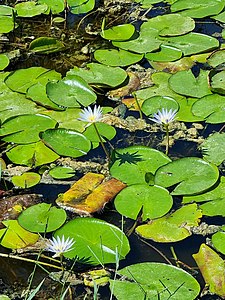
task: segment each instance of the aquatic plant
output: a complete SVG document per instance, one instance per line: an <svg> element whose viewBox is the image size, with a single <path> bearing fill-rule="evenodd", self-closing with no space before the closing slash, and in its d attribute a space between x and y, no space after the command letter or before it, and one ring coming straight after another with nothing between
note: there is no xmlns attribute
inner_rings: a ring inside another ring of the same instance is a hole
<svg viewBox="0 0 225 300"><path fill-rule="evenodd" d="M52 257L54 258L57 257L61 257L64 253L69 251L72 250L72 246L73 246L75 242L73 238L69 238L69 237L65 240L64 234L61 239L58 235L55 239L53 236L52 240L50 239L49 238L48 245L45 250L55 253Z"/></svg>

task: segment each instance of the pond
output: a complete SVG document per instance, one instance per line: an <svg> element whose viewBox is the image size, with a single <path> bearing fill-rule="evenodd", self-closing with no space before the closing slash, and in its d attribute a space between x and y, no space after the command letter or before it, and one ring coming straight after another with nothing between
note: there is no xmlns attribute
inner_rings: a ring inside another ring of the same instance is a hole
<svg viewBox="0 0 225 300"><path fill-rule="evenodd" d="M225 52L224 47L225 1L175 0L117 0L60 0L12 1L0 2L0 134L1 138L0 241L0 299L115 299L198 300L225 299L225 218L224 179L225 141L224 127L225 115Z"/></svg>

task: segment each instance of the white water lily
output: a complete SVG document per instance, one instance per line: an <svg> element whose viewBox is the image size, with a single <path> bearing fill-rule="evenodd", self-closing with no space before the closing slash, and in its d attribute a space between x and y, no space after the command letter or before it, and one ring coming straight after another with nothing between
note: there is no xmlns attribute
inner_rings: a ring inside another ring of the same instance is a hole
<svg viewBox="0 0 225 300"><path fill-rule="evenodd" d="M86 109L85 107L80 114L80 118L77 119L79 120L90 123L94 123L98 122L102 120L102 115L103 115L101 107L95 105L93 111L89 105Z"/></svg>
<svg viewBox="0 0 225 300"><path fill-rule="evenodd" d="M52 258L59 257L64 253L69 251L72 250L72 246L73 246L75 242L73 238L69 238L69 237L65 240L64 234L61 238L58 235L55 239L54 237L48 241L48 245L45 250L55 253Z"/></svg>
<svg viewBox="0 0 225 300"><path fill-rule="evenodd" d="M158 112L153 115L153 118L150 118L150 120L156 123L163 125L167 125L175 120L176 114L177 114L177 110L169 109L171 110L169 110L162 108L162 111L158 110Z"/></svg>

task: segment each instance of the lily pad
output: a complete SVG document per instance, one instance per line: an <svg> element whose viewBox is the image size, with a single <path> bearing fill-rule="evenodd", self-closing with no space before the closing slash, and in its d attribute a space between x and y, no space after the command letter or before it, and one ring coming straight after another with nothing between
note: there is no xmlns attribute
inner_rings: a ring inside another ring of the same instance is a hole
<svg viewBox="0 0 225 300"><path fill-rule="evenodd" d="M31 42L28 49L35 53L46 54L58 52L64 49L65 47L63 43L54 38L48 37L39 37Z"/></svg>
<svg viewBox="0 0 225 300"><path fill-rule="evenodd" d="M40 4L40 5L33 1L29 1L27 2L23 2L16 4L14 8L16 11L18 16L21 17L31 17L45 13L48 9L48 5L46 4Z"/></svg>
<svg viewBox="0 0 225 300"><path fill-rule="evenodd" d="M170 300L195 300L200 291L200 287L196 279L180 268L170 265L155 262L148 263L140 263L128 266L116 272L121 276L121 280L110 280L110 286L111 292L115 295L116 299L121 300L127 299L132 300L143 300L148 299L155 300L159 299L164 300L172 299Z"/></svg>
<svg viewBox="0 0 225 300"><path fill-rule="evenodd" d="M110 174L114 177L120 180L129 185L134 184L141 184L146 183L146 174L150 173L154 174L159 167L168 163L171 161L166 155L161 152L154 149L143 146L132 146L122 149L116 149L115 153L115 157L112 164L110 168Z"/></svg>
<svg viewBox="0 0 225 300"><path fill-rule="evenodd" d="M46 87L47 94L51 101L52 101L58 105L66 107L80 107L81 105L86 106L90 105L90 104L94 103L97 98L96 94L93 91L84 79L79 76L72 75L68 75L68 76L59 81L55 82L49 82Z"/></svg>
<svg viewBox="0 0 225 300"><path fill-rule="evenodd" d="M195 102L192 107L192 112L195 116L200 117L208 123L216 124L225 122L225 96L222 96L217 94L213 94L204 97Z"/></svg>
<svg viewBox="0 0 225 300"><path fill-rule="evenodd" d="M194 115L192 111L193 106L196 101L198 101L198 99L196 98L184 98L180 99L177 99L177 102L179 106L179 111L178 111L176 116L176 120L186 122L195 122L204 121L204 119L203 117Z"/></svg>
<svg viewBox="0 0 225 300"><path fill-rule="evenodd" d="M61 128L60 129L56 129L48 130L42 133L41 134L41 138L44 143L53 150L60 155L74 157L79 157L84 155L87 154L91 147L91 142L82 134L78 132Z"/></svg>
<svg viewBox="0 0 225 300"><path fill-rule="evenodd" d="M7 33L13 30L15 26L15 22L13 17L11 16L4 16L0 15L0 34L5 33Z"/></svg>
<svg viewBox="0 0 225 300"><path fill-rule="evenodd" d="M211 94L211 91L208 84L208 72L206 71L200 70L199 76L196 79L195 77L191 70L186 70L188 71L181 71L174 74L170 77L169 82L170 87L174 92L187 96L198 98L204 97L205 96ZM185 86L184 84L185 81Z"/></svg>
<svg viewBox="0 0 225 300"><path fill-rule="evenodd" d="M155 52L151 53L147 53L145 54L145 58L151 61L163 62L174 61L180 59L182 55L182 51L179 49L172 47L164 45L161 45L160 50L160 51Z"/></svg>
<svg viewBox="0 0 225 300"><path fill-rule="evenodd" d="M9 150L6 154L7 156L13 163L18 164L25 165L31 167L36 167L53 162L54 161L59 158L59 155L58 155L46 146L43 142L40 141L36 143L32 143L25 145L18 145Z"/></svg>
<svg viewBox="0 0 225 300"><path fill-rule="evenodd" d="M219 72L213 76L212 75L211 82L211 86L213 91L221 94L225 94L225 86L224 82L225 78L225 71L220 71L222 72Z"/></svg>
<svg viewBox="0 0 225 300"><path fill-rule="evenodd" d="M61 166L57 166L53 168L49 171L49 175L55 179L65 179L69 178L74 177L75 173L74 169L70 167Z"/></svg>
<svg viewBox="0 0 225 300"><path fill-rule="evenodd" d="M12 183L16 186L22 188L29 188L39 183L41 179L41 176L39 174L32 172L26 172L21 175L15 176L12 177Z"/></svg>
<svg viewBox="0 0 225 300"><path fill-rule="evenodd" d="M173 74L179 71L192 69L191 68L195 65L195 63L191 57L182 57L181 59L174 61L161 62L159 61L149 61L150 65L156 70L161 71L168 72L171 74Z"/></svg>
<svg viewBox="0 0 225 300"><path fill-rule="evenodd" d="M214 133L205 140L200 146L203 152L203 158L208 161L215 164L216 165L220 165L225 159L225 152L220 150L225 148L225 133Z"/></svg>
<svg viewBox="0 0 225 300"><path fill-rule="evenodd" d="M95 4L95 0L67 0L67 4L70 8L70 12L73 14L82 14L86 13L90 11L94 8Z"/></svg>
<svg viewBox="0 0 225 300"><path fill-rule="evenodd" d="M136 232L144 238L151 239L157 242L163 242L163 243L180 241L192 235L190 228L194 226L198 226L202 214L200 209L198 209L197 204L191 204L182 207L169 215L151 221L147 224L141 225L136 228Z"/></svg>
<svg viewBox="0 0 225 300"><path fill-rule="evenodd" d="M0 244L4 247L8 248L13 249L25 248L27 246L32 245L36 243L40 235L32 233L26 230L22 227L19 224L17 220L6 220L8 221L4 221L1 223L7 227L6 229L1 229L0 232L0 240L1 240Z"/></svg>
<svg viewBox="0 0 225 300"><path fill-rule="evenodd" d="M155 178L155 184L165 187L171 187L175 185L177 186L172 190L172 195L190 195L200 193L208 189L212 186L217 182L219 176L219 172L216 166L205 161L205 160L195 157L186 157L174 161L166 165L161 167L156 171Z"/></svg>
<svg viewBox="0 0 225 300"><path fill-rule="evenodd" d="M225 50L218 50L220 51L216 51L211 54L207 60L207 63L214 68L222 64L224 64L225 58Z"/></svg>
<svg viewBox="0 0 225 300"><path fill-rule="evenodd" d="M127 73L122 69L118 67L118 68L107 66L101 64L95 63L90 63L86 65L86 68L81 68L75 67L68 72L67 71L67 76L79 76L85 80L88 84L95 84L95 85L115 87L119 85L124 82L127 76Z"/></svg>
<svg viewBox="0 0 225 300"><path fill-rule="evenodd" d="M65 221L67 216L65 211L62 209L51 206L51 204L43 203L39 203L41 204L34 205L28 208L22 212L19 216L18 221L21 226L27 230L31 231L32 232L42 232L44 233L53 231L57 229L64 224Z"/></svg>
<svg viewBox="0 0 225 300"><path fill-rule="evenodd" d="M127 40L131 38L135 31L135 27L131 24L123 24L121 25L117 25L105 30L102 30L101 35L104 39L110 40L117 41Z"/></svg>
<svg viewBox="0 0 225 300"><path fill-rule="evenodd" d="M138 215L142 208L142 220L145 221L148 219L153 219L158 218L164 215L171 209L173 202L172 198L167 190L161 187L157 186L149 186L146 184L134 184L124 189L117 195L114 203L117 211L121 214L132 219L136 220Z"/></svg>
<svg viewBox="0 0 225 300"><path fill-rule="evenodd" d="M0 54L0 71L4 70L9 64L10 61L9 60L8 56L5 54Z"/></svg>
<svg viewBox="0 0 225 300"><path fill-rule="evenodd" d="M128 240L124 233L117 227L102 220L93 218L77 218L70 221L58 230L55 232L54 236L62 237L63 236L73 238L76 242L74 249L68 252L64 253L64 256L68 258L73 258L77 256L86 260L91 264L98 265L98 264L115 263L120 259L124 259L130 250L130 248Z"/></svg>
<svg viewBox="0 0 225 300"><path fill-rule="evenodd" d="M212 241L213 245L216 249L218 251L223 254L225 254L225 227L223 226L220 231L212 235Z"/></svg>
<svg viewBox="0 0 225 300"><path fill-rule="evenodd" d="M39 135L40 132L45 130L49 128L54 128L58 122L49 117L44 115L37 114L35 115L23 115L6 120L2 125L0 129L0 136L5 136L1 139L8 142L12 142L22 144L27 144L36 142L40 140Z"/></svg>
<svg viewBox="0 0 225 300"><path fill-rule="evenodd" d="M52 14L57 14L63 11L65 7L64 7L65 5L64 0L38 0L38 3L41 4L47 4L49 9L51 10Z"/></svg>

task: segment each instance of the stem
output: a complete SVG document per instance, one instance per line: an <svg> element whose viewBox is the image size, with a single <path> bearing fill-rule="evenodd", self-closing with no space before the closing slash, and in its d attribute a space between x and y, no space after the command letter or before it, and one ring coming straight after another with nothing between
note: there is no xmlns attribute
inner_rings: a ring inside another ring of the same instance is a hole
<svg viewBox="0 0 225 300"><path fill-rule="evenodd" d="M165 124L164 127L166 131L166 153L164 154L168 155L169 149L169 125L167 124Z"/></svg>
<svg viewBox="0 0 225 300"><path fill-rule="evenodd" d="M139 103L136 96L134 94L134 98L136 102L140 116L140 119L143 119L143 116L140 104Z"/></svg>
<svg viewBox="0 0 225 300"><path fill-rule="evenodd" d="M95 129L97 135L99 139L99 141L107 157L110 162L111 158L108 151L107 150L100 135L96 125L94 122L93 125Z"/></svg>

